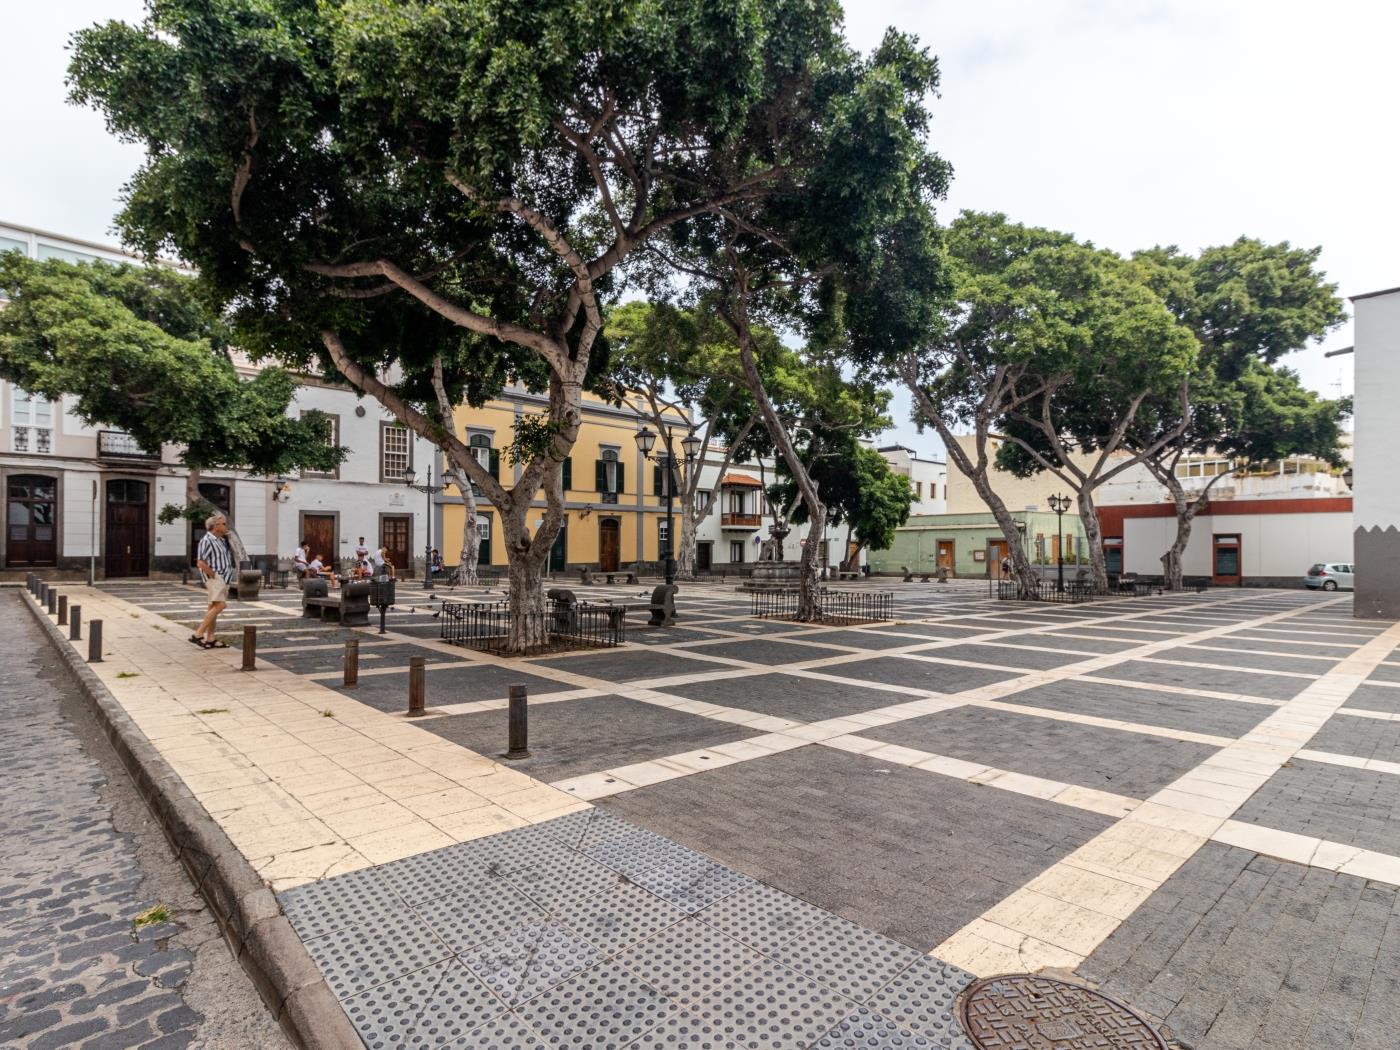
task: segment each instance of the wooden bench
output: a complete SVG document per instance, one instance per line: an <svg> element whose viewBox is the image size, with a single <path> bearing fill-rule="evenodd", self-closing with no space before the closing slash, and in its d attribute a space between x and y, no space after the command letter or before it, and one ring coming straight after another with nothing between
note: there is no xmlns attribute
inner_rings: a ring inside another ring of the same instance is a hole
<svg viewBox="0 0 1400 1050"><path fill-rule="evenodd" d="M338 591L332 593L326 579L307 579L302 581L302 615L306 618L321 619L325 621L337 621L348 626L367 626L369 622L370 598L372 587L371 581L346 581Z"/></svg>

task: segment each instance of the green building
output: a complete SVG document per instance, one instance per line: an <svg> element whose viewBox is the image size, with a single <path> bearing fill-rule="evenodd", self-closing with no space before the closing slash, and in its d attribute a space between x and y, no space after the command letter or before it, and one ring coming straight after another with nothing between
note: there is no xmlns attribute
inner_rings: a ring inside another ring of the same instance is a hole
<svg viewBox="0 0 1400 1050"><path fill-rule="evenodd" d="M953 576L963 578L987 578L1006 555L1006 541L992 514L986 512L913 516L899 529L890 548L869 553L868 560L873 573L898 574L904 566L915 572L934 572L939 565L947 567ZM1087 550L1082 525L1077 515L1067 514L1062 518L1064 537L1057 536L1057 514L1040 511L1024 511L1012 513L1022 537L1023 548L1033 563L1053 567L1063 546L1065 563L1077 565L1087 561Z"/></svg>

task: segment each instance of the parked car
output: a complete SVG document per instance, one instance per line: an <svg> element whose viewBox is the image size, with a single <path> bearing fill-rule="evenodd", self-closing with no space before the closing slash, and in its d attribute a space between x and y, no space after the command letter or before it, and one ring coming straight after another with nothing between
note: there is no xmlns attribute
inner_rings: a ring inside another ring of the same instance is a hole
<svg viewBox="0 0 1400 1050"><path fill-rule="evenodd" d="M1311 567L1304 578L1305 585L1309 588L1330 591L1354 589L1354 565L1347 563L1318 563Z"/></svg>

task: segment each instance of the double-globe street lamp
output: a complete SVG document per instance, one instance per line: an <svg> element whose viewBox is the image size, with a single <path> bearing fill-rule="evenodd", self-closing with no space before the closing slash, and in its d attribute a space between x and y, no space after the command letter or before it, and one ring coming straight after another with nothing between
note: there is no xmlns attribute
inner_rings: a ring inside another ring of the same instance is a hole
<svg viewBox="0 0 1400 1050"><path fill-rule="evenodd" d="M1054 494L1049 497L1048 501L1051 508L1057 515L1057 535L1056 544L1057 566L1057 592L1064 592L1063 561L1064 536L1062 522L1063 515L1069 508L1071 504L1071 498L1062 494Z"/></svg>
<svg viewBox="0 0 1400 1050"><path fill-rule="evenodd" d="M667 524L663 552L665 585L673 585L675 577L673 514L673 496L678 481L677 462L674 456L671 425L662 425L661 429L664 435L664 452L659 452L655 458L662 470L665 481L665 519ZM653 458L651 454L658 436L645 425L635 436L636 443L644 458ZM702 442L692 428L681 441L686 462L691 465L698 455Z"/></svg>
<svg viewBox="0 0 1400 1050"><path fill-rule="evenodd" d="M415 484L416 473L410 465L403 472L404 483L406 487L426 494L426 531L425 566L423 590L431 590L433 581L432 552L432 496L445 490L446 485L432 485L432 466L429 467L428 480L426 484Z"/></svg>

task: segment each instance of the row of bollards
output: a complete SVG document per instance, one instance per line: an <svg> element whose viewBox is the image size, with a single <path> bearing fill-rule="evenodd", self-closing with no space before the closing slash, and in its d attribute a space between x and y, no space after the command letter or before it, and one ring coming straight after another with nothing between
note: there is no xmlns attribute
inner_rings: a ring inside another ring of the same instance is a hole
<svg viewBox="0 0 1400 1050"><path fill-rule="evenodd" d="M46 608L49 615L54 616L58 626L69 626L69 641L82 641L82 615L81 606L77 604L70 605L67 594L59 594L54 587L33 573L28 573L26 579L26 587L39 603ZM102 662L102 619L93 619L89 625L88 663Z"/></svg>

